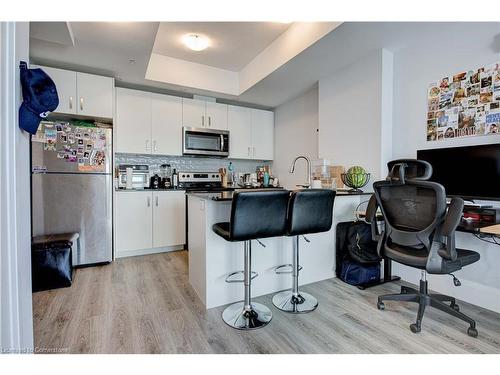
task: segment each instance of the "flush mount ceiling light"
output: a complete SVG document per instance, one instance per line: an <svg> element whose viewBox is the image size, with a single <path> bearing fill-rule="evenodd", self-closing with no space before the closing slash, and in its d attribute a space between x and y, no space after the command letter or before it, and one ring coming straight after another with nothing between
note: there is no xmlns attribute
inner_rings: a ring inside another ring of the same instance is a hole
<svg viewBox="0 0 500 375"><path fill-rule="evenodd" d="M196 34L188 34L183 37L183 42L186 46L192 50L197 51L201 51L207 48L210 44L208 38L202 35Z"/></svg>

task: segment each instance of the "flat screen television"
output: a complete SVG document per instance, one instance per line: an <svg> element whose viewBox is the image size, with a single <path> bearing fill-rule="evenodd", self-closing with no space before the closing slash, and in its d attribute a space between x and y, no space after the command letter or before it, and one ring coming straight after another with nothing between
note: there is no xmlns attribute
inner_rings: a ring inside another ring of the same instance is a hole
<svg viewBox="0 0 500 375"><path fill-rule="evenodd" d="M493 200L500 200L500 144L485 145L461 147L417 150L417 158L423 160L427 161L433 166L433 173L430 180L440 183L444 186L448 196L459 196L466 199Z"/></svg>

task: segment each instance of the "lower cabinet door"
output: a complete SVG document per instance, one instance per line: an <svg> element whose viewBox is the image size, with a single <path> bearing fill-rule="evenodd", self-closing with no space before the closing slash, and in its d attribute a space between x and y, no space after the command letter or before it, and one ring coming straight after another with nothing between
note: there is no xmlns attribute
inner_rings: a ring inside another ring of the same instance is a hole
<svg viewBox="0 0 500 375"><path fill-rule="evenodd" d="M161 247L179 245L185 244L186 206L185 191L158 191L153 193L153 247Z"/></svg>
<svg viewBox="0 0 500 375"><path fill-rule="evenodd" d="M148 249L152 248L152 219L153 201L151 192L141 192L133 191L131 192L119 192L115 194L116 214L115 226L116 230L116 244L115 249L118 257L124 252L136 250Z"/></svg>

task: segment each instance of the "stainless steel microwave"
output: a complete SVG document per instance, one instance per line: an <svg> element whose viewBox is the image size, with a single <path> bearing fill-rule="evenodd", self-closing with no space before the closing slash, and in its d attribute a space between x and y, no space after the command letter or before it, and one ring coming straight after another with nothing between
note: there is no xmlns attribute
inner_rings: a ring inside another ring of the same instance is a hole
<svg viewBox="0 0 500 375"><path fill-rule="evenodd" d="M225 157L229 156L229 131L222 130L201 128L183 127L183 154L186 155L212 156L221 157Z"/></svg>

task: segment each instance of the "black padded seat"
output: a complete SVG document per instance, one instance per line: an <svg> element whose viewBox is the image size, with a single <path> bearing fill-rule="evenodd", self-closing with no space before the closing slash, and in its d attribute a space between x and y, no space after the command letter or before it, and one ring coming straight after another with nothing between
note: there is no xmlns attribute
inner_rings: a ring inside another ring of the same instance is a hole
<svg viewBox="0 0 500 375"><path fill-rule="evenodd" d="M393 244L389 246L386 246L384 250L386 256L399 263L420 269L425 270L427 262L428 252L424 249L417 251L413 248ZM443 262L443 274L451 273L461 269L463 267L476 262L480 259L479 253L469 250L456 248L457 255L457 259L453 261L445 259Z"/></svg>
<svg viewBox="0 0 500 375"><path fill-rule="evenodd" d="M429 252L424 248L419 250L412 247L409 247L393 243L384 247L385 256L399 263L413 267L425 269Z"/></svg>
<svg viewBox="0 0 500 375"><path fill-rule="evenodd" d="M283 236L286 232L286 227L287 207L289 196L289 191L285 190L274 190L270 191L255 191L235 192L232 201L230 222L217 223L213 225L213 231L228 241L242 241L272 237Z"/></svg>
<svg viewBox="0 0 500 375"><path fill-rule="evenodd" d="M474 251L464 249L460 249L456 248L457 255L457 259L453 261L449 260L445 260L443 265L445 273L451 273L461 269L463 267L476 262L480 260L480 254Z"/></svg>
<svg viewBox="0 0 500 375"><path fill-rule="evenodd" d="M329 231L332 225L332 220L333 204L336 192L332 190L322 189L306 189L292 192L289 203L288 212L288 221L287 236L292 236L317 233Z"/></svg>
<svg viewBox="0 0 500 375"><path fill-rule="evenodd" d="M213 230L215 233L223 238L228 241L231 241L230 230L230 223L228 222L220 222L222 223L217 223L213 225Z"/></svg>

